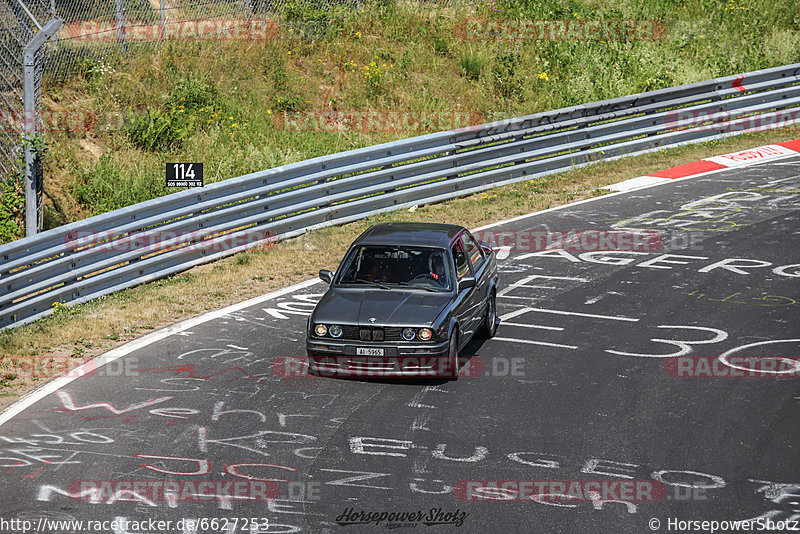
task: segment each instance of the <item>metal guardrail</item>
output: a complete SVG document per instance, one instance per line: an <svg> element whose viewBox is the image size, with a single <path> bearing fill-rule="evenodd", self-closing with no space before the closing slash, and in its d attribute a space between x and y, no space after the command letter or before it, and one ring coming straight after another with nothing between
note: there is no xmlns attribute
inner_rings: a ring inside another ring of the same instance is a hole
<svg viewBox="0 0 800 534"><path fill-rule="evenodd" d="M780 111L793 119L772 126L785 126L800 114L800 63L722 78L407 139L321 157L263 171L172 194L70 224L0 246L0 330L30 322L53 311L54 303L78 304L269 242L296 236L312 228L343 223L421 203L431 203L606 160L638 154L657 149L744 133L748 129L732 129L736 121L716 124L714 114L725 113L747 117L742 124L767 117L769 112ZM696 117L707 112L710 120L683 127L677 119L678 111Z"/></svg>

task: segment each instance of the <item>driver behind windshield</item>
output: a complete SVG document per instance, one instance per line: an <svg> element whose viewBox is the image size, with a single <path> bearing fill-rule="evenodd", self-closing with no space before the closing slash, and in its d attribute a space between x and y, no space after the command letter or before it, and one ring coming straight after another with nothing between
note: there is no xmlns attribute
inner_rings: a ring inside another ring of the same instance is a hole
<svg viewBox="0 0 800 534"><path fill-rule="evenodd" d="M436 283L442 287L447 287L448 285L444 260L441 252L435 251L430 253L429 260L430 274Z"/></svg>
<svg viewBox="0 0 800 534"><path fill-rule="evenodd" d="M448 274L444 250L408 247L393 247L363 246L354 256L350 263L346 266L341 278L340 283L364 283L393 284L434 289L449 288Z"/></svg>

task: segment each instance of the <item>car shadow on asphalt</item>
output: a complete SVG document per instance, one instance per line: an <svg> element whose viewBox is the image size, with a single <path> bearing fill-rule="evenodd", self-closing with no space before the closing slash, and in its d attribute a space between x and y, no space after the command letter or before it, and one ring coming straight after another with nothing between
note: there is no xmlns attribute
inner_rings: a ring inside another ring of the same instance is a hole
<svg viewBox="0 0 800 534"><path fill-rule="evenodd" d="M377 376L371 377L328 375L319 375L317 376L331 379L376 384L411 385L422 387L440 385L453 381L452 378L432 376L406 377ZM463 355L459 355L459 367L458 374L460 379L483 375L483 364L479 352L486 340L485 336L475 335L462 350Z"/></svg>

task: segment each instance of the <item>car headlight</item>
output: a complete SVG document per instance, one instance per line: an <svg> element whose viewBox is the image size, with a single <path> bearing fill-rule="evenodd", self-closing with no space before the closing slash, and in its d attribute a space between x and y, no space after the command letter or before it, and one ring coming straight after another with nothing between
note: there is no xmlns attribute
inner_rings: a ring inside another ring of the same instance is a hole
<svg viewBox="0 0 800 534"><path fill-rule="evenodd" d="M404 328L402 332L402 338L407 341L411 341L415 338L416 334L415 330L411 328Z"/></svg>
<svg viewBox="0 0 800 534"><path fill-rule="evenodd" d="M331 325L328 330L329 333L331 337L338 338L342 336L343 331L341 326L337 325Z"/></svg>
<svg viewBox="0 0 800 534"><path fill-rule="evenodd" d="M420 340L424 341L428 341L432 339L433 335L433 331L427 328L423 328L418 330L417 334Z"/></svg>
<svg viewBox="0 0 800 534"><path fill-rule="evenodd" d="M315 331L316 335L321 337L326 335L328 331L328 329L326 325L322 324L317 324L315 327Z"/></svg>

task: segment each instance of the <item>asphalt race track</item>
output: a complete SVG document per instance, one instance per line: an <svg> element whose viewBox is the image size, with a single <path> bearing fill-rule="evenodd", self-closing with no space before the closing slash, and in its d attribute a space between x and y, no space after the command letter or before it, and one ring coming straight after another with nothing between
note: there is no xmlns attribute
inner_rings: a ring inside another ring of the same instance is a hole
<svg viewBox="0 0 800 534"><path fill-rule="evenodd" d="M169 527L118 523L104 532L372 532L388 529L423 532L677 532L690 521L760 520L784 532L800 519L800 390L791 358L800 356L800 157L792 157L573 204L476 232L484 240L504 231L515 247L501 250L500 327L494 340L472 340L466 351L460 380L343 380L290 372L304 353L305 317L326 286L320 282L184 329L130 353L36 401L0 427L1 519L6 520L71 519L87 521L173 521ZM788 365L765 376L673 376L683 355L714 364L715 374L736 373L735 357L752 356ZM644 249L601 252L617 241L590 242L595 236L620 236L632 228L650 232ZM508 489L493 493L487 481L535 481L549 489L534 499ZM584 232L558 252L534 245L544 231ZM596 489L556 500L553 481ZM623 481L653 492L622 496ZM180 482L168 493L157 488L167 481ZM381 515L422 511L421 517Z"/></svg>

